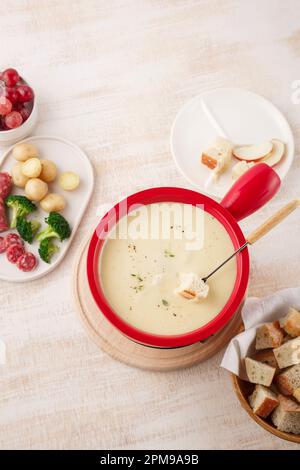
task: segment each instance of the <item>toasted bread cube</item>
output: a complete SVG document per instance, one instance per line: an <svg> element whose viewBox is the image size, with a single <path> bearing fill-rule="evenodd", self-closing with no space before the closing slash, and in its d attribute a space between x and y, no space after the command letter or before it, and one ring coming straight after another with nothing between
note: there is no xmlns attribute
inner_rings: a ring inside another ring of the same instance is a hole
<svg viewBox="0 0 300 470"><path fill-rule="evenodd" d="M231 161L232 157L232 153L233 147L232 143L228 140L219 136L210 147L201 154L201 162L205 165L214 170L216 175L221 173L226 170Z"/></svg>
<svg viewBox="0 0 300 470"><path fill-rule="evenodd" d="M290 306L287 316L282 319L281 321L281 325L284 329L291 337L295 337L300 336L300 312L295 309L291 307Z"/></svg>
<svg viewBox="0 0 300 470"><path fill-rule="evenodd" d="M218 151L215 149L211 149L211 148L201 153L201 163L207 166L207 167L211 169L215 169L217 165L218 160L217 159L218 155Z"/></svg>
<svg viewBox="0 0 300 470"><path fill-rule="evenodd" d="M256 385L252 395L249 396L249 402L252 409L255 414L261 417L265 418L275 409L279 402L275 394L269 389L262 385Z"/></svg>
<svg viewBox="0 0 300 470"><path fill-rule="evenodd" d="M277 387L281 394L289 396L289 395L293 395L294 391L300 386L300 364L288 368L282 372L275 378L275 382Z"/></svg>
<svg viewBox="0 0 300 470"><path fill-rule="evenodd" d="M279 404L273 412L271 416L271 420L278 430L295 434L300 434L300 405L292 399L289 398L282 395L278 395Z"/></svg>
<svg viewBox="0 0 300 470"><path fill-rule="evenodd" d="M270 366L276 369L276 373L277 372L280 370L278 366L277 362L272 349L265 349L257 352L256 353L253 357L254 360L261 362Z"/></svg>
<svg viewBox="0 0 300 470"><path fill-rule="evenodd" d="M278 364L279 368L282 369L290 366L295 365L300 363L300 336L285 343L281 346L274 349L274 354Z"/></svg>
<svg viewBox="0 0 300 470"><path fill-rule="evenodd" d="M266 323L257 328L256 337L256 349L259 350L271 348L276 348L281 346L284 336L278 321L270 323Z"/></svg>
<svg viewBox="0 0 300 470"><path fill-rule="evenodd" d="M251 383L259 384L267 386L270 386L273 380L276 369L265 364L257 361L247 357L245 359L245 365L248 378Z"/></svg>
<svg viewBox="0 0 300 470"><path fill-rule="evenodd" d="M209 285L203 281L200 276L193 272L189 272L187 273L180 273L180 283L179 287L175 291L175 293L178 294L187 299L197 301L208 296L209 290Z"/></svg>

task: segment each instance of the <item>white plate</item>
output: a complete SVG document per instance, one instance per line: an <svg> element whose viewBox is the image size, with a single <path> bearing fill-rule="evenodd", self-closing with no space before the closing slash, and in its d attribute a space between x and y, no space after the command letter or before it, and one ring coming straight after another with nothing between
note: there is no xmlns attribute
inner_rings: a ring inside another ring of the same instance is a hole
<svg viewBox="0 0 300 470"><path fill-rule="evenodd" d="M282 113L270 102L261 96L243 89L233 88L219 88L197 96L184 105L177 115L173 124L171 132L171 151L176 164L183 175L189 182L205 193L220 198L224 196L232 184L231 167L227 172L220 176L218 184L213 182L211 176L211 170L200 162L200 156L203 150L209 147L217 136L227 137L235 144L257 143L274 138L282 140L286 145L286 155L274 168L282 180L285 177L292 163L294 155L294 140L290 127Z"/></svg>
<svg viewBox="0 0 300 470"><path fill-rule="evenodd" d="M49 192L54 192L63 195L66 200L66 207L62 214L67 219L70 224L72 231L71 237L63 242L56 240L56 244L60 246L60 250L53 256L51 264L48 264L39 259L38 250L38 241L31 244L26 243L26 250L34 253L39 261L37 268L30 272L22 272L15 265L10 263L6 258L5 253L0 254L0 279L5 281L20 282L30 281L41 277L53 270L63 259L71 243L92 194L94 182L93 170L89 160L85 153L76 145L64 139L48 136L34 136L21 141L33 143L38 148L41 158L49 159L54 161L58 168L58 172L72 171L80 175L80 186L74 191L65 191L59 187L58 182L49 183ZM12 155L13 146L3 155L0 171L10 171L13 165L16 161ZM31 218L41 220L43 228L47 227L43 219L49 215L39 208L39 203L36 203L38 210L32 214ZM24 194L23 189L15 187L12 194ZM10 232L5 232L0 234L2 236Z"/></svg>

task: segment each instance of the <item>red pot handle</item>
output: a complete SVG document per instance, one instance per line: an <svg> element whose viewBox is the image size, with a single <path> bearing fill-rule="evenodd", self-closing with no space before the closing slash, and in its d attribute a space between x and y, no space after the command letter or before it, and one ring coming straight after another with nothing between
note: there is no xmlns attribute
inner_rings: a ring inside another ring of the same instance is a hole
<svg viewBox="0 0 300 470"><path fill-rule="evenodd" d="M278 175L271 167L264 163L260 163L255 165L251 168L238 179L227 193L221 202L221 205L229 211L235 218L238 221L250 215L265 204L276 194L280 187L281 181Z"/></svg>

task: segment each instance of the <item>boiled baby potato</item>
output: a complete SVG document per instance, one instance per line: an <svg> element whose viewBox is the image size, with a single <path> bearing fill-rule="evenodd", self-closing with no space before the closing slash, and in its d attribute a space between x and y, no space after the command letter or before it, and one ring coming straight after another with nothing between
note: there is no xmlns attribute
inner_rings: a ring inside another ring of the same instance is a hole
<svg viewBox="0 0 300 470"><path fill-rule="evenodd" d="M18 162L12 167L11 174L13 180L13 184L18 187L23 188L24 188L29 178L23 174L22 169L23 164L22 162Z"/></svg>
<svg viewBox="0 0 300 470"><path fill-rule="evenodd" d="M40 201L40 205L43 210L50 213L54 211L57 212L64 210L65 206L66 205L65 200L61 195L54 193L49 193Z"/></svg>
<svg viewBox="0 0 300 470"><path fill-rule="evenodd" d="M24 162L22 167L22 171L24 175L30 178L36 178L40 175L42 168L41 161L37 158L31 158Z"/></svg>
<svg viewBox="0 0 300 470"><path fill-rule="evenodd" d="M57 169L56 165L53 161L44 159L42 159L41 161L42 169L39 178L48 183L54 181L57 175Z"/></svg>
<svg viewBox="0 0 300 470"><path fill-rule="evenodd" d="M12 153L14 158L19 161L24 162L30 158L33 158L38 157L38 150L34 145L27 143L22 143L24 144L19 144L14 147Z"/></svg>
<svg viewBox="0 0 300 470"><path fill-rule="evenodd" d="M80 180L79 176L75 173L71 172L65 172L60 175L59 180L59 184L64 190L69 191L75 190L79 185L80 181Z"/></svg>
<svg viewBox="0 0 300 470"><path fill-rule="evenodd" d="M35 201L39 201L43 199L46 195L48 191L48 186L45 182L38 178L33 178L28 180L25 187L25 194L30 200Z"/></svg>

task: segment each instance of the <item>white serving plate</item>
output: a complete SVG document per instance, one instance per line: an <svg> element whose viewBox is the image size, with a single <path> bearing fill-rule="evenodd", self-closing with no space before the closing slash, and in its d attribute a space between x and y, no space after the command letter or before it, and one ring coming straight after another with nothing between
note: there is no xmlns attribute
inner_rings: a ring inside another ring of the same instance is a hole
<svg viewBox="0 0 300 470"><path fill-rule="evenodd" d="M172 127L170 141L172 154L178 168L187 180L203 192L218 198L222 198L233 184L230 167L219 179L216 184L211 177L211 170L200 162L200 156L203 150L210 146L217 136L222 136L227 138L235 144L246 144L257 143L274 138L282 140L286 145L286 153L283 159L273 167L282 180L288 172L294 157L294 140L289 124L282 114L270 101L259 95L249 91L237 88L218 88L195 97L185 104L176 117ZM233 159L232 167L239 160Z"/></svg>
<svg viewBox="0 0 300 470"><path fill-rule="evenodd" d="M61 243L57 238L56 243L61 249L53 256L51 264L47 264L40 259L38 253L38 242L34 241L31 245L26 243L26 250L34 253L39 261L38 265L35 270L28 272L23 272L7 260L5 253L0 254L0 279L13 282L25 282L37 279L47 274L56 268L63 259L72 241L91 196L94 184L94 179L93 170L89 160L85 153L76 145L64 139L50 136L34 136L21 141L31 143L37 147L41 158L49 159L55 162L59 172L70 171L77 173L80 177L80 186L74 191L65 191L58 185L57 180L49 184L49 192L54 192L63 195L66 201L66 207L62 214L67 219L70 224L72 231L71 237ZM0 171L10 171L13 165L16 161L12 155L12 147L6 151L1 160ZM38 210L33 213L29 218L41 220L43 229L46 225L44 219L49 214L39 209L39 203L36 203ZM12 194L24 194L24 190L20 188L14 187ZM0 235L4 237L7 232L3 232Z"/></svg>

